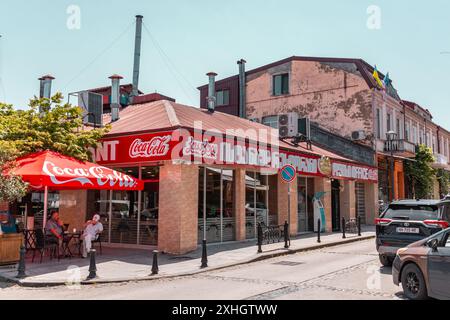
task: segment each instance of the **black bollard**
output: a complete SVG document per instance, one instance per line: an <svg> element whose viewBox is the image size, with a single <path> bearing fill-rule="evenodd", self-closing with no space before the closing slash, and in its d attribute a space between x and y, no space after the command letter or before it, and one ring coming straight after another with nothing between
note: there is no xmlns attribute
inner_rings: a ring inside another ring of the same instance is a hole
<svg viewBox="0 0 450 320"><path fill-rule="evenodd" d="M208 267L207 262L208 262L207 257L207 249L206 240L205 238L202 242L202 253L201 264L201 268L205 268Z"/></svg>
<svg viewBox="0 0 450 320"><path fill-rule="evenodd" d="M344 217L342 217L342 238L345 239L346 237L346 236L345 232L346 222Z"/></svg>
<svg viewBox="0 0 450 320"><path fill-rule="evenodd" d="M25 268L26 270L25 263L25 259L26 251L25 246L23 243L20 248L20 258L18 266L18 273L16 277L17 278L22 279L26 277Z"/></svg>
<svg viewBox="0 0 450 320"><path fill-rule="evenodd" d="M262 253L262 243L263 233L261 223L258 223L257 230L257 243L258 249L257 253Z"/></svg>
<svg viewBox="0 0 450 320"><path fill-rule="evenodd" d="M284 248L289 248L289 244L288 243L290 239L288 238L290 238L289 231L289 225L287 221L285 221L284 226L284 238L285 244Z"/></svg>
<svg viewBox="0 0 450 320"><path fill-rule="evenodd" d="M361 236L361 219L359 215L358 214L357 220L358 236Z"/></svg>
<svg viewBox="0 0 450 320"><path fill-rule="evenodd" d="M317 221L317 242L319 243L321 242L320 238L321 228L321 221L319 218Z"/></svg>
<svg viewBox="0 0 450 320"><path fill-rule="evenodd" d="M151 275L155 275L158 274L159 270L158 265L158 252L159 251L155 250L153 252L153 259L152 266Z"/></svg>
<svg viewBox="0 0 450 320"><path fill-rule="evenodd" d="M89 274L87 278L88 281L97 277L96 271L97 271L95 258L96 252L96 250L95 249L91 249L89 253L90 257Z"/></svg>

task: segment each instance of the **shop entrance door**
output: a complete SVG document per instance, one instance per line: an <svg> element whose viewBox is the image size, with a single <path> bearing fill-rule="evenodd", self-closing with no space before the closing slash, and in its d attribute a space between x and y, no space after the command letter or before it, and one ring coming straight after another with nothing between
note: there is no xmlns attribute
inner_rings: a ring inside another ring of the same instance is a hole
<svg viewBox="0 0 450 320"><path fill-rule="evenodd" d="M332 207L332 231L340 231L340 184L339 180L332 180L332 189L331 193Z"/></svg>

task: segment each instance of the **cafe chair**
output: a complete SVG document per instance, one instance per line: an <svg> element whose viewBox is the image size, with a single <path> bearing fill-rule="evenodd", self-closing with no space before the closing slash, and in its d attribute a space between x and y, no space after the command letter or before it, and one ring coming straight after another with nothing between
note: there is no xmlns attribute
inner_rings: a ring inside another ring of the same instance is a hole
<svg viewBox="0 0 450 320"><path fill-rule="evenodd" d="M49 242L46 238L42 229L36 229L34 233L35 235L35 244L34 248L32 248L33 251L32 262L34 262L36 251L39 251L40 255L40 263L42 263L43 257L45 251L49 251L50 253L50 260L55 254L58 258L58 262L59 260L59 247L57 242Z"/></svg>

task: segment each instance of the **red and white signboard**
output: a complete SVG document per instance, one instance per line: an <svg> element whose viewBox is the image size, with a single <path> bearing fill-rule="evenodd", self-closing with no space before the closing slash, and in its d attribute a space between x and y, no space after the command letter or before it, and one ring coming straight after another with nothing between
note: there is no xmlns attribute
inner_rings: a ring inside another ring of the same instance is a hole
<svg viewBox="0 0 450 320"><path fill-rule="evenodd" d="M97 163L105 165L121 165L133 163L184 160L185 162L204 163L213 165L240 165L264 168L279 169L286 165L292 165L298 174L302 175L324 177L330 173L324 173L320 166L321 157L315 155L305 154L283 150L265 145L250 144L246 142L238 141L234 138L225 139L219 136L205 135L194 133L187 130L176 130L163 132L142 134L104 139L95 152L95 158ZM353 165L350 170L339 162L333 168L332 176L367 181L373 181L375 168Z"/></svg>

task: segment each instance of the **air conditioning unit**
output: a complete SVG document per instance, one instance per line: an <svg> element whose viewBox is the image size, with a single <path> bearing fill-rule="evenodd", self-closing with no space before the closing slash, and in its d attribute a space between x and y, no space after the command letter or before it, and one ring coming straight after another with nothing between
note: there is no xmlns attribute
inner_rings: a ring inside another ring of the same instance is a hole
<svg viewBox="0 0 450 320"><path fill-rule="evenodd" d="M102 126L103 104L103 95L87 91L83 91L78 94L78 104L83 110L83 123L87 125L92 125L100 127Z"/></svg>
<svg viewBox="0 0 450 320"><path fill-rule="evenodd" d="M354 141L362 140L366 139L366 132L363 130L356 130L358 131L353 131L351 134L351 139Z"/></svg>
<svg viewBox="0 0 450 320"><path fill-rule="evenodd" d="M278 122L279 136L280 138L293 137L297 135L298 131L298 120L299 118L297 113L293 112L285 114L280 114L278 117Z"/></svg>

